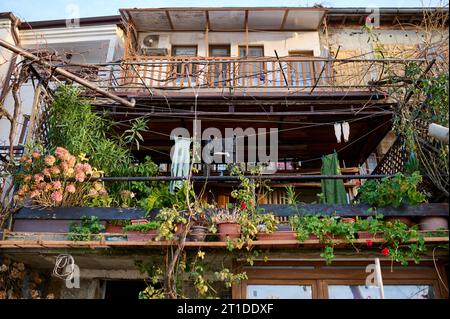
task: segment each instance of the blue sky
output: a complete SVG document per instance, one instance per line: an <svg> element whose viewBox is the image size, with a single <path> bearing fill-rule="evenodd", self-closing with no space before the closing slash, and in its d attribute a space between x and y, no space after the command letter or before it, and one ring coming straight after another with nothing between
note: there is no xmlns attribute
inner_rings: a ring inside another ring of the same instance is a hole
<svg viewBox="0 0 450 319"><path fill-rule="evenodd" d="M437 5L439 0L227 0L223 1L205 0L159 0L155 1L149 0L0 0L0 12L7 12L11 11L20 18L27 21L32 21L58 19L66 19L68 15L67 10L71 4L75 4L79 8L80 16L85 17L111 15L118 14L118 8L165 7L227 7L238 6L242 7L249 6L311 6L318 3L328 7L395 7L415 6L417 7L433 5Z"/></svg>

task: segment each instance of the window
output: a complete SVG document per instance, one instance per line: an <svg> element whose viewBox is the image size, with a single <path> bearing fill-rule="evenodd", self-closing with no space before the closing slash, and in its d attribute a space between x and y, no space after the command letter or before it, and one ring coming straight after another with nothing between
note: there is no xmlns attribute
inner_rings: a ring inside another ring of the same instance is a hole
<svg viewBox="0 0 450 319"><path fill-rule="evenodd" d="M312 287L309 285L247 285L247 299L312 299Z"/></svg>
<svg viewBox="0 0 450 319"><path fill-rule="evenodd" d="M434 289L431 285L384 285L384 295L385 299L435 299ZM330 285L328 288L329 299L381 299L381 290L377 287L369 287L362 285Z"/></svg>
<svg viewBox="0 0 450 319"><path fill-rule="evenodd" d="M239 56L242 57L263 57L264 55L264 47L262 46L249 46L248 49L248 54L246 54L246 51L247 47L245 46L239 46Z"/></svg>
<svg viewBox="0 0 450 319"><path fill-rule="evenodd" d="M230 70L228 62L222 62L216 60L212 69L210 69L210 74L213 75L213 87L221 87L225 86L230 79L229 70ZM209 55L212 57L230 57L231 52L230 45L213 45L209 47ZM211 77L210 80L211 82Z"/></svg>
<svg viewBox="0 0 450 319"><path fill-rule="evenodd" d="M176 63L176 74L177 82L181 83L181 81L189 83L189 79L191 82L195 81L195 76L196 70L195 66L191 63L185 63L187 62ZM172 55L175 57L184 57L188 58L197 56L197 46L172 46Z"/></svg>
<svg viewBox="0 0 450 319"><path fill-rule="evenodd" d="M244 298L255 299L381 299L380 288L376 287L366 287L365 282L367 277L366 268L371 261L364 262L358 261L349 263L337 261L331 266L327 266L322 262L284 261L280 260L267 263L256 261L253 267L243 265L242 270L246 272L248 279L233 287L233 298L240 299ZM433 299L448 298L448 292L440 280L432 263L423 262L420 266L395 266L391 269L390 264L382 262L382 269L384 293L384 299ZM443 265L438 265L439 269L443 269Z"/></svg>
<svg viewBox="0 0 450 319"><path fill-rule="evenodd" d="M197 46L173 46L172 49L172 55L178 57L196 57L197 55Z"/></svg>
<svg viewBox="0 0 450 319"><path fill-rule="evenodd" d="M240 66L241 71L240 73L241 77L240 82L241 85L260 86L260 84L264 83L266 79L266 75L265 68L266 66L264 62L242 62ZM239 46L239 56L242 57L253 58L257 58L264 57L264 46L249 46L247 51L247 46Z"/></svg>

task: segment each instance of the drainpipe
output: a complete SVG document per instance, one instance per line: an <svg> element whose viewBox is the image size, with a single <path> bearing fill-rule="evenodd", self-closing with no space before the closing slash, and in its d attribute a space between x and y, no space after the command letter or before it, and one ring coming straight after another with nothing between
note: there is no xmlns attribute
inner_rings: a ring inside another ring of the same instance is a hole
<svg viewBox="0 0 450 319"><path fill-rule="evenodd" d="M440 141L444 143L449 144L449 128L433 123L431 124L430 125L428 131L428 135L435 138Z"/></svg>

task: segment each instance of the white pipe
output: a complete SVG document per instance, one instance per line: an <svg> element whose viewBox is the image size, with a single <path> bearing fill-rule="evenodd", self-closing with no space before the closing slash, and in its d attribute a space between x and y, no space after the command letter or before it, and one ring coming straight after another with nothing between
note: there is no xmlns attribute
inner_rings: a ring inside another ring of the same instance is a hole
<svg viewBox="0 0 450 319"><path fill-rule="evenodd" d="M428 135L437 139L440 141L448 144L449 142L449 128L433 123L434 124L430 124L428 131Z"/></svg>

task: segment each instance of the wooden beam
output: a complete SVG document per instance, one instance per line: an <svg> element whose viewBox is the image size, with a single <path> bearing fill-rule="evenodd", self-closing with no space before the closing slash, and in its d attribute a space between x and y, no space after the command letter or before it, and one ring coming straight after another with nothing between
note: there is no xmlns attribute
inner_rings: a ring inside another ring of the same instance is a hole
<svg viewBox="0 0 450 319"><path fill-rule="evenodd" d="M247 10L245 10L245 36L246 48L245 57L248 57L249 45L249 32L248 27L249 11Z"/></svg>
<svg viewBox="0 0 450 319"><path fill-rule="evenodd" d="M285 26L289 13L289 9L288 8L285 12L284 16L283 17L282 23L280 27L280 31L284 30Z"/></svg>
<svg viewBox="0 0 450 319"><path fill-rule="evenodd" d="M431 204L422 204L415 207L411 206L390 207L382 208L369 212L369 205L357 204L359 205L321 204L300 204L296 209L290 205L259 205L258 208L263 208L265 212L273 214L280 217L287 217L292 215L299 211L307 211L311 214L330 216L334 215L347 217L362 216L372 216L378 213L387 216L399 216L420 217L435 216L448 217L449 203L433 203ZM106 208L92 208L88 207L74 208L55 208L41 209L23 208L13 217L17 221L26 221L31 223L35 221L39 223L46 220L50 227L50 223L55 223L55 229L59 229L61 221L73 221L80 220L85 216L89 217L94 216L98 217L100 221L117 220L126 220L141 219L147 217L146 212L142 209ZM159 210L153 210L148 215L149 218L153 218L158 214ZM57 221L54 216L57 216ZM9 236L9 233L4 236Z"/></svg>
<svg viewBox="0 0 450 319"><path fill-rule="evenodd" d="M169 25L172 31L174 31L174 28L172 20L170 14L168 10L165 11L168 21Z"/></svg>

